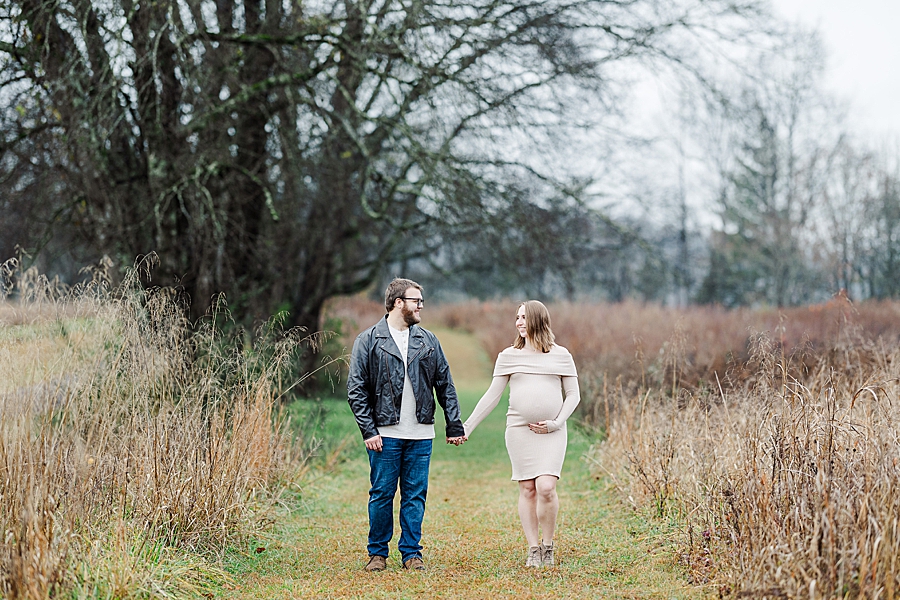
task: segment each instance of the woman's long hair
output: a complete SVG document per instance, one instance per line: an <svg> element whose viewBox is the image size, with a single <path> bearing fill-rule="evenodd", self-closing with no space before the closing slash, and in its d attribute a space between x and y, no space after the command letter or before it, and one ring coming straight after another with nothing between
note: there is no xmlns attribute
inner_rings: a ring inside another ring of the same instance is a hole
<svg viewBox="0 0 900 600"><path fill-rule="evenodd" d="M521 303L517 309L525 306L526 334L535 348L544 353L549 352L555 341L555 337L551 329L551 323L549 311L544 304L536 300L531 300ZM513 344L515 348L520 349L524 348L526 340L517 334L516 338Z"/></svg>

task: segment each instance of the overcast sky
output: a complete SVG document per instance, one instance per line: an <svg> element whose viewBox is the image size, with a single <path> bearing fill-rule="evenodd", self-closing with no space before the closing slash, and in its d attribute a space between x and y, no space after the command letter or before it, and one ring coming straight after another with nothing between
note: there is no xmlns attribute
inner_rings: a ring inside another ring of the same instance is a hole
<svg viewBox="0 0 900 600"><path fill-rule="evenodd" d="M844 129L875 150L886 149L889 153L900 146L900 15L900 0L770 0L776 14L787 20L818 30L827 54L825 86L848 109ZM620 162L615 173L621 177L624 195L611 194L616 208L626 214L641 213L627 194L653 196L638 189L661 190L663 197L678 181L679 160L671 145L664 141L656 145L656 152L649 152L642 148L621 150ZM679 99L651 78L639 84L629 122L637 132L650 138L672 129L671 116ZM698 210L696 217L705 226L716 219L709 210L715 203L715 175L710 178L708 156L687 143L688 154L696 153L693 165L687 164L685 172L688 202ZM659 212L646 214L646 218L670 219L671 215ZM651 201L646 204L655 210L659 203ZM608 176L604 181L608 187L610 180Z"/></svg>
<svg viewBox="0 0 900 600"><path fill-rule="evenodd" d="M900 0L772 0L775 10L788 19L817 27L828 53L827 85L839 96L849 102L851 107L849 125L873 141L894 140L900 139L900 17Z"/></svg>

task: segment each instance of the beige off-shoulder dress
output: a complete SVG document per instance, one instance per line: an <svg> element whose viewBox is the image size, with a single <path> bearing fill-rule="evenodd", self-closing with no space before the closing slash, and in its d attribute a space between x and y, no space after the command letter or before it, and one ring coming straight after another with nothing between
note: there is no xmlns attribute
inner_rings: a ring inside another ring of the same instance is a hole
<svg viewBox="0 0 900 600"><path fill-rule="evenodd" d="M512 466L512 480L521 481L544 475L560 476L567 444L566 420L574 411L580 400L577 372L571 354L563 347L554 344L549 352L542 353L527 349L507 348L498 355L491 384L464 425L466 436L470 435L486 416L497 406L506 386L510 385L509 406L507 413L506 445ZM549 433L539 434L530 430L528 424L546 420Z"/></svg>

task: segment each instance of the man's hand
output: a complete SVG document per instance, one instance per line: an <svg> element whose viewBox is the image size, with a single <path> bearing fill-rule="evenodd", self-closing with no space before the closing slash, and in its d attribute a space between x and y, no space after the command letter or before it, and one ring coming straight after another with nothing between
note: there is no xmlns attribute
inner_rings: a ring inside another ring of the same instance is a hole
<svg viewBox="0 0 900 600"><path fill-rule="evenodd" d="M382 436L377 435L364 441L367 449L372 451L381 452L383 448Z"/></svg>
<svg viewBox="0 0 900 600"><path fill-rule="evenodd" d="M446 440L448 444L452 444L458 446L466 442L468 437L464 436L460 436L458 437L447 437Z"/></svg>

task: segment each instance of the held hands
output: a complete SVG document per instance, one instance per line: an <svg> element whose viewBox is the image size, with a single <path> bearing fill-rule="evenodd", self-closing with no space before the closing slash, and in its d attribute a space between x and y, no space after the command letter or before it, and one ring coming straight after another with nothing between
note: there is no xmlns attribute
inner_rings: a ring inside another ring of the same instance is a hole
<svg viewBox="0 0 900 600"><path fill-rule="evenodd" d="M383 442L380 435L377 435L364 441L367 449L377 452L381 452L383 448ZM469 439L465 436L460 436L458 437L450 437L446 438L447 443L459 446Z"/></svg>

